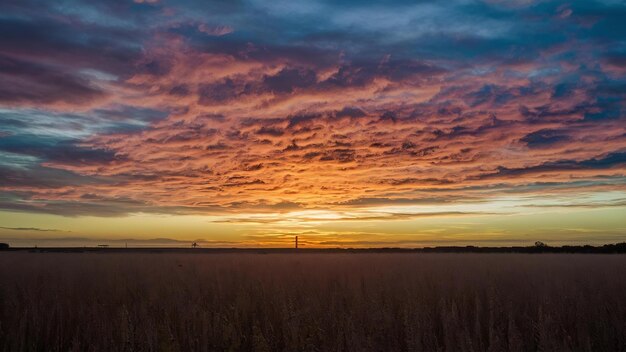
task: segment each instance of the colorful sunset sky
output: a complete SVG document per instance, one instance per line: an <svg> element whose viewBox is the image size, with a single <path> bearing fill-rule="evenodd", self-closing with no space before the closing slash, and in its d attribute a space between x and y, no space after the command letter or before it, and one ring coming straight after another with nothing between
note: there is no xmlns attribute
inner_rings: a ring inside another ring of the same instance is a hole
<svg viewBox="0 0 626 352"><path fill-rule="evenodd" d="M443 245L531 245L538 240L551 244L613 243L626 240L626 4L617 0L548 1L522 0L377 1L247 0L58 0L4 0L0 2L0 241L16 246L188 246L193 240L205 247L289 247L297 234L304 247L417 247Z"/></svg>

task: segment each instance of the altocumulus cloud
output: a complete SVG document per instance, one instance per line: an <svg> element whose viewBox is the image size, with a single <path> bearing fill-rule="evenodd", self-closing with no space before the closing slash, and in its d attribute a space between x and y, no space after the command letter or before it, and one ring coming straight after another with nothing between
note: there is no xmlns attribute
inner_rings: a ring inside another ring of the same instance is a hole
<svg viewBox="0 0 626 352"><path fill-rule="evenodd" d="M385 5L369 1L292 1L288 4L259 1L225 2L167 1L68 1L62 6L51 1L8 1L0 3L0 157L0 205L2 209L69 215L119 216L139 212L178 214L285 211L285 205L298 205L292 209L331 209L364 208L386 205L463 204L508 194L589 189L608 191L624 187L626 51L621 42L625 32L626 5L610 1L524 1L508 2L486 1L400 1Z"/></svg>

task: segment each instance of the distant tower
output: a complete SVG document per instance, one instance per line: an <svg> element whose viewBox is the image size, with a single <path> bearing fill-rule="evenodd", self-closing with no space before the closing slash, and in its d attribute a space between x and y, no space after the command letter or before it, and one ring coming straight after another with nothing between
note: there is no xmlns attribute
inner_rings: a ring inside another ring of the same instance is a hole
<svg viewBox="0 0 626 352"><path fill-rule="evenodd" d="M298 249L298 237L296 234L295 239L295 249Z"/></svg>

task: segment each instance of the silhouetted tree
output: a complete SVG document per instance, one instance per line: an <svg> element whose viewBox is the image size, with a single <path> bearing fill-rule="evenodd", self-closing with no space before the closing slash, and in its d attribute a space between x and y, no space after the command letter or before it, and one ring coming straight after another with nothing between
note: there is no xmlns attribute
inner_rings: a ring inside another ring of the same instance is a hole
<svg viewBox="0 0 626 352"><path fill-rule="evenodd" d="M547 246L544 242L538 241L536 241L535 244L536 247L547 247Z"/></svg>
<svg viewBox="0 0 626 352"><path fill-rule="evenodd" d="M196 248L199 247L198 243L197 242L193 242L191 246L192 248Z"/></svg>
<svg viewBox="0 0 626 352"><path fill-rule="evenodd" d="M5 243L0 243L0 250L4 249L8 249L9 248L9 244Z"/></svg>

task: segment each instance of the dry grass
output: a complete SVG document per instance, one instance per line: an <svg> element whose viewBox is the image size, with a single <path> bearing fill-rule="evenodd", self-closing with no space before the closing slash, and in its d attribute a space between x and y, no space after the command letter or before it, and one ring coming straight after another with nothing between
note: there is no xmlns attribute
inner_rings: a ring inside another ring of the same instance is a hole
<svg viewBox="0 0 626 352"><path fill-rule="evenodd" d="M0 253L0 349L6 351L114 351L118 350L155 351L221 351L225 350L286 351L375 351L450 350L454 351L561 350L626 351L626 255L436 254L124 254Z"/></svg>

